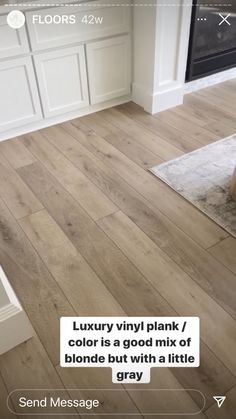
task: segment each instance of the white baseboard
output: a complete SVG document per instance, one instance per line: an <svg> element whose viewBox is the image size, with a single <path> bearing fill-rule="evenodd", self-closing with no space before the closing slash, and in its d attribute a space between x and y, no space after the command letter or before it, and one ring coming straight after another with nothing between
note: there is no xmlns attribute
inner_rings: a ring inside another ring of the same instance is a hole
<svg viewBox="0 0 236 419"><path fill-rule="evenodd" d="M58 124L80 117L109 108L115 106L125 103L131 100L131 95L127 95L122 97L118 98L99 104L91 106L87 108L65 114L55 117L48 119L43 119L40 121L27 125L16 128L0 133L0 142L9 139L17 137L38 130L52 126Z"/></svg>
<svg viewBox="0 0 236 419"><path fill-rule="evenodd" d="M190 82L186 83L184 87L184 93L186 94L191 93L195 91L221 83L225 81L230 80L236 78L236 67L231 69L221 72Z"/></svg>
<svg viewBox="0 0 236 419"><path fill-rule="evenodd" d="M164 111L166 110L177 106L183 104L184 93L182 85L176 85L175 87L159 92L156 93L153 97L153 110L152 112L153 114Z"/></svg>
<svg viewBox="0 0 236 419"><path fill-rule="evenodd" d="M15 347L21 343L29 339L33 336L34 332L30 322L26 314L20 304L14 292L1 267L0 268L0 294L3 305L0 308L0 355L6 352Z"/></svg>
<svg viewBox="0 0 236 419"><path fill-rule="evenodd" d="M183 104L183 100L184 94L183 86L176 83L168 84L166 88L159 92L157 92L153 95L145 90L145 86L139 85L134 83L132 91L133 92L132 96L132 100L137 104L143 107L148 113L155 114L179 105Z"/></svg>

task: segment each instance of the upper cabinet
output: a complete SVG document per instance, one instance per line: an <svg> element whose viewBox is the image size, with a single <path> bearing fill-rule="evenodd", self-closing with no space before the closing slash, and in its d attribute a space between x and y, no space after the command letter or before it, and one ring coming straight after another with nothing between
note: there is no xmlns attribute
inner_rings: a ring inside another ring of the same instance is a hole
<svg viewBox="0 0 236 419"><path fill-rule="evenodd" d="M131 14L130 7L125 7L125 4L129 5L131 1L127 0L121 1L124 6L118 7L111 7L111 0L94 1L84 6L80 4L80 7L59 7L50 9L40 10L40 17L41 21L47 20L54 16L64 16L64 20L69 15L75 15L75 24L60 23L50 24L41 24L36 21L33 24L33 15L38 14L35 11L26 13L27 24L29 31L32 49L35 51L41 50L84 42L100 38L112 36L128 32L130 31Z"/></svg>
<svg viewBox="0 0 236 419"><path fill-rule="evenodd" d="M58 115L83 108L89 105L88 92L88 87L86 69L84 46L78 46L80 47L66 48L35 55L34 59L40 94L43 108L44 116L49 117Z"/></svg>
<svg viewBox="0 0 236 419"><path fill-rule="evenodd" d="M87 54L88 72L90 93L91 105L103 102L129 94L131 89L131 61L130 40L130 36L128 35L91 43L86 46L87 50Z"/></svg>
<svg viewBox="0 0 236 419"><path fill-rule="evenodd" d="M0 59L15 56L21 55L29 52L29 46L26 32L25 27L17 30L10 28L7 22L7 15L2 15L4 16L0 16Z"/></svg>
<svg viewBox="0 0 236 419"><path fill-rule="evenodd" d="M42 116L36 82L31 58L25 57L0 62L0 132L9 129L16 127L20 127L27 124L40 120Z"/></svg>

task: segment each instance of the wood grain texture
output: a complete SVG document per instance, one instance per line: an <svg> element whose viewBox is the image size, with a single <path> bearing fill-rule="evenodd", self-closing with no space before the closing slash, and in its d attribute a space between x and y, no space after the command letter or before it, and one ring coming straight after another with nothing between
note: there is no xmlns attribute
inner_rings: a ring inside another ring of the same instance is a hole
<svg viewBox="0 0 236 419"><path fill-rule="evenodd" d="M46 132L48 139L56 146L85 174L120 208L138 225L173 259L180 265L182 269L201 285L206 291L211 293L231 314L235 316L235 296L232 292L233 284L235 280L234 275L220 264L185 234L161 212L153 205L126 183L124 179L118 177L111 167L106 166L85 148L66 132L60 129L55 129L57 133L55 137ZM74 128L70 124L66 124L66 128L73 131L74 135L78 135ZM222 274L225 279L225 284L222 283ZM81 137L84 138L84 133L80 132ZM199 264L199 258L201 258L201 264Z"/></svg>
<svg viewBox="0 0 236 419"><path fill-rule="evenodd" d="M138 407L143 412L159 413L160 414L153 417L161 417L169 419L173 418L173 413L177 413L180 414L178 416L189 419L194 416L186 414L187 412L198 413L195 417L202 419L206 418L205 414L199 412L202 408L203 410L204 401L200 393L190 391L186 391L186 387L181 386L177 379L173 376L175 368L169 369L164 367L161 371L161 375L159 369L152 368L151 373L151 382L145 385L146 392L133 392L128 390L133 389L139 390L141 388L137 385L125 385L125 387ZM173 391L170 398L168 398L168 403L166 403L167 396L167 392L162 393L162 389L181 390L179 391ZM157 389L157 391L151 392L147 391L150 389ZM153 416L145 415L145 419L149 418ZM167 413L172 413L171 416Z"/></svg>
<svg viewBox="0 0 236 419"><path fill-rule="evenodd" d="M210 248L209 251L216 259L226 266L236 274L236 239L233 237L229 237L227 238L221 242Z"/></svg>
<svg viewBox="0 0 236 419"><path fill-rule="evenodd" d="M0 410L1 414L4 419L18 419L18 416L14 415L9 409L7 405L8 393L6 386L0 374ZM8 403L11 409L12 410L13 410L13 406L11 400L8 400Z"/></svg>
<svg viewBox="0 0 236 419"><path fill-rule="evenodd" d="M20 300L29 317L32 324L47 350L54 363L58 364L59 354L59 320L60 316L67 316L74 315L74 311L39 256L3 202L0 199L0 256L1 264L13 288ZM51 333L48 333L48 327Z"/></svg>
<svg viewBox="0 0 236 419"><path fill-rule="evenodd" d="M15 139L0 144L0 262L35 328L36 337L0 357L0 404L6 398L6 394L16 387L98 388L111 387L111 370L59 368L59 316L88 315L176 316L176 314L197 315L201 318L201 364L199 368L153 369L151 384L145 387L166 388L194 388L204 392L206 403L204 413L194 416L199 419L214 418L232 419L235 411L235 317L236 241L182 198L147 172L148 166L171 159L235 132L235 80L185 97L185 104L155 116L148 115L133 103L123 105ZM130 394L130 386L119 386L122 390L120 399L103 395L108 407L116 409L119 401L136 412L135 419L141 419L147 403L157 403L158 397L135 397ZM180 404L200 407L198 395L183 393ZM227 393L228 401L223 410L215 407L213 395ZM166 419L174 417L165 415Z"/></svg>
<svg viewBox="0 0 236 419"><path fill-rule="evenodd" d="M60 182L64 187L80 204L88 213L92 218L96 220L116 211L117 207L85 176L81 172L77 170L73 164L54 148L52 147L41 133L33 133L22 139L23 143L45 166ZM57 135L53 128L48 128L48 132L50 132L52 136L55 135L55 140L57 140Z"/></svg>
<svg viewBox="0 0 236 419"><path fill-rule="evenodd" d="M80 375L76 374L76 370L71 371L69 368L61 368L58 365L57 370L62 380L68 388L81 388L86 389L80 392L83 398L88 392L85 390L90 388L92 384L94 389L103 389L103 388L124 390L115 395L112 392L108 399L107 391L102 393L104 404L109 410L113 410L118 409L118 404L120 403L124 406L126 411L131 413L137 410L143 412L150 412L150 406L152 406L163 413L167 419L171 419L171 415L168 415L167 412L176 411L178 408L178 411L187 412L185 410L197 412L199 409L191 397L187 392L183 391L176 393L176 399L173 399L167 403L159 397L157 391L155 394L146 392L140 397L140 393L136 397L135 392L128 391L130 388L135 389L140 389L140 386L130 385L121 386L112 384L111 381L111 370L103 368L99 370L98 369L82 368ZM152 371L152 383L149 385L145 385L145 389L152 388L159 389L163 388L182 389L182 387L169 369L163 369L161 375L155 370ZM101 392L95 392L96 397L101 398ZM197 416L200 419L205 419L204 413ZM130 417L123 414L121 417L127 419ZM145 419L151 418L149 416L144 415ZM186 418L191 419L191 415L187 415ZM98 417L102 419L102 415Z"/></svg>
<svg viewBox="0 0 236 419"><path fill-rule="evenodd" d="M235 375L236 372L236 364L234 355L236 348L235 335L236 337L236 326L235 321L208 296L200 287L178 268L178 266L169 258L127 217L121 211L100 221L99 224L107 234L143 274L180 315L185 316L199 316L201 321L201 334L202 338L205 342ZM219 340L218 335L219 328L221 331L222 340Z"/></svg>
<svg viewBox="0 0 236 419"><path fill-rule="evenodd" d="M44 210L29 217L22 219L20 223L23 229L53 276L78 315L83 316L123 316L125 314L116 300L109 292L103 283L72 244L71 242L48 213Z"/></svg>
<svg viewBox="0 0 236 419"><path fill-rule="evenodd" d="M41 398L45 396L45 392L35 391L30 392L30 390L49 389L52 396L56 397L69 398L69 395L60 379L58 374L52 363L51 363L45 350L38 338L36 336L28 341L18 346L0 357L0 367L2 375L7 386L8 394L14 390L19 389L29 389L28 393L28 397L37 398ZM19 411L18 402L18 393L13 393L11 397L12 403L15 411ZM25 419L30 417L27 415L19 415L19 417ZM43 415L37 415L37 418L41 419L45 418L45 414ZM68 419L68 415L62 415L59 416L63 419ZM71 413L77 414L76 409L70 409ZM65 391L56 392L55 389L61 389ZM24 413L29 413L29 409L27 409Z"/></svg>
<svg viewBox="0 0 236 419"><path fill-rule="evenodd" d="M108 144L105 140L98 136L94 135L89 135L77 129L71 124L67 122L64 126L66 131L71 135L85 148L96 158L102 161L109 168L122 178L127 183L138 192L152 204L156 207L179 227L199 243L205 247L209 243L214 244L224 238L227 234L213 222L208 219L199 211L184 200L166 185L157 179L150 173L143 170L116 149ZM64 140L64 148L68 147L67 142L70 141L70 148L66 155L73 161L75 165L80 163L77 161L78 155L81 159L81 149L71 138L69 141L68 136ZM57 142L57 146L61 148L61 144ZM50 136L50 142L54 140Z"/></svg>
<svg viewBox="0 0 236 419"><path fill-rule="evenodd" d="M191 122L194 126L199 127L197 126L204 127L213 122L214 121L205 115L205 118L203 118L200 116L199 116L197 112L183 104L184 105L181 105L171 109L171 111L177 115L186 119Z"/></svg>
<svg viewBox="0 0 236 419"><path fill-rule="evenodd" d="M228 125L227 124L226 122L216 121L215 121L206 125L207 129L212 132L216 134L221 139L222 139L229 136L234 135L236 130L232 127Z"/></svg>
<svg viewBox="0 0 236 419"><path fill-rule="evenodd" d="M143 126L154 134L157 134L159 137L163 138L172 145L186 153L194 150L201 147L201 143L186 132L183 131L167 123L165 123L158 119L158 115L155 117L143 112L141 108L133 103L123 105L119 108L125 112L128 112L129 117L130 117L139 124ZM103 112L111 112L109 110Z"/></svg>
<svg viewBox="0 0 236 419"><path fill-rule="evenodd" d="M194 93L194 94L185 96L185 104L190 107L196 111L201 115L205 114L206 115L215 121L221 121L235 129L236 129L236 123L234 115L231 112L228 106L223 108L216 100L212 101L211 97L204 97L200 94Z"/></svg>
<svg viewBox="0 0 236 419"><path fill-rule="evenodd" d="M219 139L219 135L216 134L210 131L205 127L200 127L194 124L185 116L180 115L176 115L174 111L170 110L168 113L164 111L160 113L155 116L157 120L172 126L181 131L187 132L189 136L197 141L202 145L206 145Z"/></svg>
<svg viewBox="0 0 236 419"><path fill-rule="evenodd" d="M7 141L4 141L0 143L0 152L8 161L14 169L16 169L32 163L36 161L36 159L24 146L22 142L17 137L16 139L12 139Z"/></svg>
<svg viewBox="0 0 236 419"><path fill-rule="evenodd" d="M146 127L140 124L133 120L127 112L123 113L119 111L123 108L118 107L117 110L113 108L105 111L99 112L98 115L99 116L106 121L111 123L119 128L123 130L136 141L140 144L144 145L164 160L166 160L177 157L183 154L183 150L174 143L170 142L166 138L159 135L158 131L153 132Z"/></svg>
<svg viewBox="0 0 236 419"><path fill-rule="evenodd" d="M128 130L121 129L115 125L104 119L100 113L96 113L74 120L73 123L76 127L84 129L86 126L88 130L93 130L93 132L106 139L107 143L108 142L144 169L152 167L163 162L163 160L156 154L148 149L147 145L144 141L140 142L137 141L137 137L132 136L128 134Z"/></svg>
<svg viewBox="0 0 236 419"><path fill-rule="evenodd" d="M0 196L6 203L16 219L18 219L37 211L43 208L40 202L36 198L30 190L20 178L16 172L12 169L7 161L0 153Z"/></svg>
<svg viewBox="0 0 236 419"><path fill-rule="evenodd" d="M138 311L142 315L149 315L150 311L156 315L169 311L170 313L174 311L159 294L158 292L154 293L154 288L150 285L133 265L113 243L106 235L88 216L76 202L44 168L38 163L18 169L22 178L36 193L39 198L44 204L49 213L56 221L70 240L90 265L116 299L123 309L129 315L137 315ZM136 297L134 305L129 304L133 297L134 293Z"/></svg>
<svg viewBox="0 0 236 419"><path fill-rule="evenodd" d="M132 415L121 415L122 418L128 419L133 416L136 419L142 419L143 417L136 405L125 390L122 385L116 384L112 384L111 377L111 369L105 368L82 368L79 373L76 368L62 368L57 365L57 371L66 387L70 389L83 389L78 392L81 398L87 398L91 397L91 391L88 389L96 389L92 393L93 397L99 400L103 406L102 413L108 414L112 412L117 412L121 411L119 406L121 406L122 411L128 413L132 414ZM112 389L121 390L118 392L111 392L105 390L107 389ZM107 416L96 414L96 418L102 419ZM137 416L133 415L136 412ZM96 391L97 389L101 391Z"/></svg>
<svg viewBox="0 0 236 419"><path fill-rule="evenodd" d="M173 315L176 313L163 297L161 297L157 290L148 283L140 273L123 255L107 236L104 236L89 217L80 209L78 205L61 187L45 169L39 164L34 164L18 170L22 177L37 194L39 198L45 205L47 209L61 227L71 241L84 257L104 283L128 315L163 315L163 313ZM168 266L169 258L166 262L164 257L161 273L166 277L171 270ZM225 371L225 383L223 377L220 384L227 387L229 382L233 383L230 374ZM205 370L204 375L209 377L209 383L213 381L212 370ZM191 386L192 381L192 377L185 375L185 381L186 387ZM216 368L218 372L217 360L216 362ZM195 378L196 383L199 378Z"/></svg>

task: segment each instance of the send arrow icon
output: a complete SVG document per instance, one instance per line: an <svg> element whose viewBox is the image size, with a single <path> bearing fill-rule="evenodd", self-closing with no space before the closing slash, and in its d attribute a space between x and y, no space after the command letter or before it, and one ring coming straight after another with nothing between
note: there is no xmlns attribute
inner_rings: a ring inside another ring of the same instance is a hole
<svg viewBox="0 0 236 419"><path fill-rule="evenodd" d="M213 396L213 399L217 402L218 408L222 408L221 407L223 404L226 398L226 396Z"/></svg>

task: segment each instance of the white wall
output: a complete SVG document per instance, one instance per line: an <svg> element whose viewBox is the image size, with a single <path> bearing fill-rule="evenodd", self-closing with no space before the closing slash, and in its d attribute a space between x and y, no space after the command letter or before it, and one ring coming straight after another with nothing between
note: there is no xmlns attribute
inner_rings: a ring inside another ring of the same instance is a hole
<svg viewBox="0 0 236 419"><path fill-rule="evenodd" d="M186 0L174 0L170 2L177 6L163 6L163 0L152 0L154 7L134 7L134 51L133 100L147 111L151 113L155 113L183 103L185 74L187 62L187 56L191 17L191 6L184 6ZM136 3L142 3L142 0L136 0Z"/></svg>

